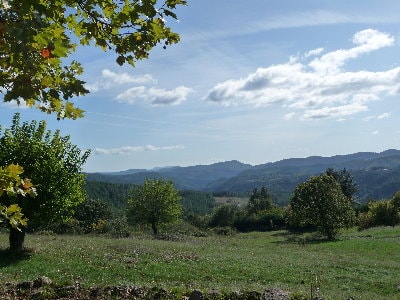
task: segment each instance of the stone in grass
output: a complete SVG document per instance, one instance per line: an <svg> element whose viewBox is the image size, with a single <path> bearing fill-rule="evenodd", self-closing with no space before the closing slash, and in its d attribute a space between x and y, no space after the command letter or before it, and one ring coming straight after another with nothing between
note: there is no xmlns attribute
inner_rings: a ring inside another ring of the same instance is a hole
<svg viewBox="0 0 400 300"><path fill-rule="evenodd" d="M36 288L40 288L46 286L48 286L52 284L52 280L49 278L45 276L40 276L42 277L39 277L33 281L33 287Z"/></svg>
<svg viewBox="0 0 400 300"><path fill-rule="evenodd" d="M275 288L271 289L269 289L265 290L262 296L262 299L265 300L289 300L290 298L289 293L279 289Z"/></svg>
<svg viewBox="0 0 400 300"><path fill-rule="evenodd" d="M189 300L203 300L205 299L203 293L201 291L197 290L193 290L189 297Z"/></svg>

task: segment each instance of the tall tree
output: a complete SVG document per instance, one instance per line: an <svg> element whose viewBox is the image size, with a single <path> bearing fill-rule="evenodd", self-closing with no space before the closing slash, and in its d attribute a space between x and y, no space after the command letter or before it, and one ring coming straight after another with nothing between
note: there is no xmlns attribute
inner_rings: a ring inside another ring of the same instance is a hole
<svg viewBox="0 0 400 300"><path fill-rule="evenodd" d="M96 46L106 51L113 51L117 54L116 61L120 66L126 63L134 65L137 60L147 58L151 49L160 43L165 46L179 42L179 35L173 32L165 23L168 18L178 19L174 11L178 5L186 5L186 0L167 0L163 1L149 0L128 0L124 1L110 0L73 1L67 0L52 1L48 0L5 0L0 2L0 86L6 102L15 100L19 103L23 102L30 106L36 106L46 113L56 113L58 118L77 118L83 116L83 111L75 106L72 100L74 96L84 95L89 92L84 86L84 82L77 77L82 74L83 70L79 62L67 58L77 50L78 44Z"/></svg>
<svg viewBox="0 0 400 300"><path fill-rule="evenodd" d="M44 121L38 122L34 121L21 123L19 114L15 114L10 129L0 130L0 165L6 165L17 164L23 167L25 176L29 177L36 185L37 196L34 200L29 197L10 197L6 194L1 195L1 202L7 205L16 204L22 209L22 213L29 219L29 227L34 228L47 225L55 220L66 219L72 215L76 206L85 200L84 185L84 176L81 172L81 167L89 156L89 151L82 153L80 149L69 141L69 136L61 136L59 130L53 133L47 129ZM16 250L22 249L24 240L25 229L18 230L10 228L10 247Z"/></svg>
<svg viewBox="0 0 400 300"><path fill-rule="evenodd" d="M340 185L341 188L344 195L353 203L355 202L355 194L357 193L358 189L358 188L351 173L345 169L345 168L339 171L336 170L332 168L328 168L325 173L326 174L333 177Z"/></svg>
<svg viewBox="0 0 400 300"><path fill-rule="evenodd" d="M354 211L350 202L347 197L343 194L340 184L331 176L324 174L311 178L307 181L298 185L295 190L290 202L292 218L301 224L314 225L320 233L324 234L329 239L334 239L337 235L340 229L351 226L354 220Z"/></svg>
<svg viewBox="0 0 400 300"><path fill-rule="evenodd" d="M273 206L273 198L265 187L262 187L259 191L256 187L252 192L250 196L248 203L246 207L248 214L255 214L263 211L270 210Z"/></svg>
<svg viewBox="0 0 400 300"><path fill-rule="evenodd" d="M182 208L180 204L180 194L175 188L172 182L161 179L156 179L154 180L146 179L143 184L132 189L128 196L128 203L127 218L129 223L133 225L142 224L150 224L152 228L154 235L158 234L159 225L174 222L178 220L182 212Z"/></svg>

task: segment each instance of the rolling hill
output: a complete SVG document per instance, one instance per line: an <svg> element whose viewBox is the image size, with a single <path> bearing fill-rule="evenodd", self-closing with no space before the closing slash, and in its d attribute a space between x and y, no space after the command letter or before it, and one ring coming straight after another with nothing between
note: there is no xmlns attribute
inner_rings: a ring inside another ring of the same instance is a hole
<svg viewBox="0 0 400 300"><path fill-rule="evenodd" d="M358 197L360 202L364 202L371 198L375 199L390 198L395 192L400 190L400 150L391 149L379 153L369 152L363 152L346 155L338 155L330 157L313 156L305 158L292 158L254 166L236 161L221 162L209 165L202 165L186 167L172 167L149 170L130 170L112 173L87 173L87 181L94 181L130 184L141 184L145 178L161 178L172 180L178 189L185 190L194 190L210 192L246 193L263 186L267 187L271 193L277 197L279 203L286 204L297 184L306 180L312 176L325 172L326 168L346 169L352 173L355 181L359 187Z"/></svg>

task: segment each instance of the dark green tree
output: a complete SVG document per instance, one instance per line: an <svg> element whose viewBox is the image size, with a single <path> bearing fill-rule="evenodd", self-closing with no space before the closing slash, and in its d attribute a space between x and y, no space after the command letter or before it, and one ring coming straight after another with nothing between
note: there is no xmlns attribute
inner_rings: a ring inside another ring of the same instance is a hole
<svg viewBox="0 0 400 300"><path fill-rule="evenodd" d="M209 226L214 227L233 227L235 222L238 218L240 216L241 212L240 208L235 204L223 204L217 207L216 207L210 218L209 222Z"/></svg>
<svg viewBox="0 0 400 300"><path fill-rule="evenodd" d="M259 190L256 188L253 190L249 198L249 200L246 206L247 213L251 215L251 214L255 214L272 209L273 205L273 198L265 187L263 187Z"/></svg>
<svg viewBox="0 0 400 300"><path fill-rule="evenodd" d="M81 172L81 166L85 163L90 151L82 153L80 149L71 143L69 136L61 136L59 130L53 133L47 129L44 121L38 122L34 121L20 123L20 114L15 114L10 129L0 130L0 165L6 165L17 164L23 168L25 176L29 177L35 183L37 194L35 198L27 196L8 197L6 193L2 195L1 202L7 204L17 204L29 221L28 226L33 229L47 226L57 220L67 219L72 216L77 205L85 200L84 183L84 176ZM21 250L24 242L25 228L20 231L14 228L10 228L10 249L15 250Z"/></svg>
<svg viewBox="0 0 400 300"><path fill-rule="evenodd" d="M343 193L340 184L333 177L326 174L322 174L311 178L307 181L298 185L295 190L290 202L291 212L291 217L302 225L312 225L316 227L320 233L324 235L329 239L335 239L341 228L345 228L351 226L354 221L355 212L349 200Z"/></svg>
<svg viewBox="0 0 400 300"><path fill-rule="evenodd" d="M102 200L87 199L76 208L75 216L74 214L75 219L79 221L85 232L90 232L93 227L100 221L106 221L112 218L112 212L110 206Z"/></svg>
<svg viewBox="0 0 400 300"><path fill-rule="evenodd" d="M155 180L146 179L144 184L136 187L131 190L128 195L127 221L132 225L143 224L150 224L154 235L158 234L159 225L167 223L171 223L179 220L182 212L182 208L180 204L180 194L175 188L173 182L160 179L153 179Z"/></svg>
<svg viewBox="0 0 400 300"><path fill-rule="evenodd" d="M332 168L328 168L325 173L326 174L333 177L340 185L341 188L344 195L354 204L355 202L355 194L358 192L358 188L351 173L345 169L345 168L339 171L336 170Z"/></svg>

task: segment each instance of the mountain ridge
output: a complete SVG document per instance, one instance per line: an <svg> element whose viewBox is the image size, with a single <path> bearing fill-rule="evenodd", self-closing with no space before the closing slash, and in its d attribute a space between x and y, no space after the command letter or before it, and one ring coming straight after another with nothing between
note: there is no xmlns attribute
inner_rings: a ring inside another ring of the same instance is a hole
<svg viewBox="0 0 400 300"><path fill-rule="evenodd" d="M290 158L253 166L236 160L215 163L208 165L199 165L184 167L177 166L147 170L133 169L119 172L105 173L87 173L87 180L117 183L142 184L146 178L155 179L161 178L173 181L177 188L183 190L195 190L209 192L224 192L238 193L249 192L255 188L265 186L284 203L288 201L291 193L297 184L306 180L310 177L324 172L327 168L346 169L352 172L356 180L361 186L360 191L364 201L369 197L368 186L375 181L380 181L376 177L387 178L380 185L386 188L385 193L377 191L372 195L384 195L400 189L400 150L389 149L381 152L359 152L351 154L326 157L320 156L311 156L304 158ZM387 177L388 172L381 173L385 170L391 171L391 177Z"/></svg>

